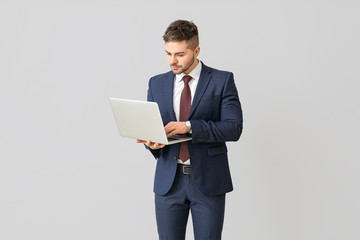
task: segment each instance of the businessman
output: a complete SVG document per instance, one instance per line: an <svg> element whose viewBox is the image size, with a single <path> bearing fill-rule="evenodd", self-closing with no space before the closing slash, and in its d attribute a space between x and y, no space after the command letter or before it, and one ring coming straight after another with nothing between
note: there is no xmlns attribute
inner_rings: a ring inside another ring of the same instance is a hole
<svg viewBox="0 0 360 240"><path fill-rule="evenodd" d="M170 145L165 145L148 141L137 140L138 144L143 142L157 160L154 185L156 218L159 237L160 240L184 240L189 211L191 211L193 223L195 240L220 240L223 227L225 204L225 194L233 189L228 162L226 141L237 141L241 135L243 122L240 102L232 73L211 68L197 59L200 52L198 30L193 22L178 20L169 25L163 36L165 43L165 50L171 71L150 78L147 99L158 104L168 137L178 134L187 134L193 136L191 141Z"/></svg>

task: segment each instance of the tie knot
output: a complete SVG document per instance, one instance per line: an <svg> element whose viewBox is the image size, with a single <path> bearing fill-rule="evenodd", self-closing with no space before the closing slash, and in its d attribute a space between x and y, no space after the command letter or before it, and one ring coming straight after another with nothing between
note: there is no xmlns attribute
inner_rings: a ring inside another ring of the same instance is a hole
<svg viewBox="0 0 360 240"><path fill-rule="evenodd" d="M187 83L188 85L189 81L193 78L191 76L187 75L185 75L182 79L186 85Z"/></svg>

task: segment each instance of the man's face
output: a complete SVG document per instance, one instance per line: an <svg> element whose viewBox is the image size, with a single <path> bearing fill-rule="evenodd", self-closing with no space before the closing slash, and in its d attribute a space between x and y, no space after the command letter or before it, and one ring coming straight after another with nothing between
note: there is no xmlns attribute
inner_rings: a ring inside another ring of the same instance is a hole
<svg viewBox="0 0 360 240"><path fill-rule="evenodd" d="M186 40L183 41L179 42L166 42L165 45L165 50L167 54L168 61L172 70L174 74L179 74L183 73L187 74L191 72L196 66L198 62L196 58L198 56L200 49L198 45L194 50L190 49L187 45Z"/></svg>

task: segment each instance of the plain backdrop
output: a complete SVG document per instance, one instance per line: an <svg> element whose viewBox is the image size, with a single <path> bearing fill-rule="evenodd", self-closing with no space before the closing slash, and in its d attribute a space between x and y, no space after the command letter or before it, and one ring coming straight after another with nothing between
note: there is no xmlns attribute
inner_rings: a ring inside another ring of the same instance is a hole
<svg viewBox="0 0 360 240"><path fill-rule="evenodd" d="M156 161L142 145L119 136L107 97L115 97L145 100L149 77L169 70L162 36L168 24L177 19L193 20L199 29L201 50L199 58L208 66L233 72L244 112L244 128L242 138L237 142L228 144L231 171L235 190L227 195L226 214L223 236L224 240L360 240L360 166L359 141L360 103L359 98L360 64L360 2L347 0L317 0L179 1L122 1L110 0L38 1L0 0L0 240L74 240L157 239L154 211L153 180ZM187 239L193 239L191 221L189 221Z"/></svg>

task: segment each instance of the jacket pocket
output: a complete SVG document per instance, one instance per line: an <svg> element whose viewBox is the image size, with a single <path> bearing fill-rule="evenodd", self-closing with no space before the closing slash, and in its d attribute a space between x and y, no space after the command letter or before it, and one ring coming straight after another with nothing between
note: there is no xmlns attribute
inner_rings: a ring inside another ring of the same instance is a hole
<svg viewBox="0 0 360 240"><path fill-rule="evenodd" d="M222 154L227 153L227 149L226 145L222 145L220 146L212 147L208 148L208 155L211 156L221 155Z"/></svg>

